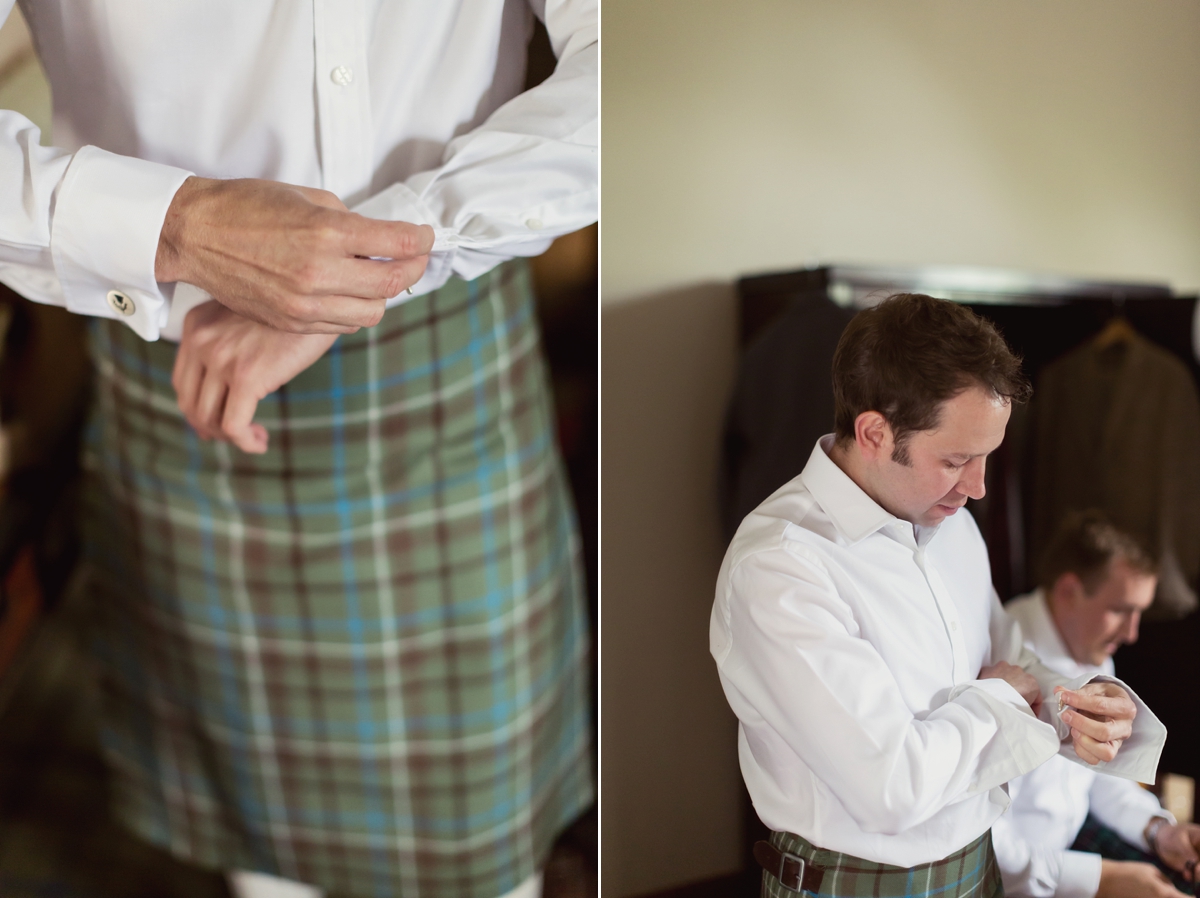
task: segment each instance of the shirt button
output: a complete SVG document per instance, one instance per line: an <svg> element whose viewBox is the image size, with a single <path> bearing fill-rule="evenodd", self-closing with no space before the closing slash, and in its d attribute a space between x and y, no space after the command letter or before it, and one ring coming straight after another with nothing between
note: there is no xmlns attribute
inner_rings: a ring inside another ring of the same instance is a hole
<svg viewBox="0 0 1200 898"><path fill-rule="evenodd" d="M115 311L124 316L129 316L134 314L136 310L135 304L129 296L118 290L110 290L107 294L106 299L109 306Z"/></svg>
<svg viewBox="0 0 1200 898"><path fill-rule="evenodd" d="M530 218L525 221L526 227L531 230L540 230L544 227L542 220L535 218Z"/></svg>
<svg viewBox="0 0 1200 898"><path fill-rule="evenodd" d="M348 86L353 80L353 72L348 66L340 65L333 69L330 73L331 80L338 86Z"/></svg>
<svg viewBox="0 0 1200 898"><path fill-rule="evenodd" d="M950 626L951 630L956 632L958 628L958 624L957 621L953 621Z"/></svg>

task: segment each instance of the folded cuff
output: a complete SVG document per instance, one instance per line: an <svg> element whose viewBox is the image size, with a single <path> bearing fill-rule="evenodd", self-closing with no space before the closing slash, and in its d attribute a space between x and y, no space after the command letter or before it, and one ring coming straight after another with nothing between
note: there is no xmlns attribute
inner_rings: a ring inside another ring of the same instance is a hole
<svg viewBox="0 0 1200 898"><path fill-rule="evenodd" d="M192 173L175 167L110 153L89 145L76 153L57 192L51 235L51 252L68 309L76 313L122 320L144 339L155 340L166 320L170 301L154 278L155 259L163 221L176 191Z"/></svg>

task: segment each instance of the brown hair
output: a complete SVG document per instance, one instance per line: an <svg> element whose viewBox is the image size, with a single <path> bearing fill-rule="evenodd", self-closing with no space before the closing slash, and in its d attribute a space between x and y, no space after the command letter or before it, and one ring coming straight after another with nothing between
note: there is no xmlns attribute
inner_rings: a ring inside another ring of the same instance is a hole
<svg viewBox="0 0 1200 898"><path fill-rule="evenodd" d="M1069 572L1077 575L1082 582L1086 594L1091 595L1104 581L1108 574L1110 564L1118 557L1123 558L1130 567L1146 574L1157 574L1158 566L1153 556L1138 538L1116 527L1104 513L1096 508L1085 511L1069 513L1063 518L1043 554L1040 570L1039 584L1048 594L1061 576Z"/></svg>
<svg viewBox="0 0 1200 898"><path fill-rule="evenodd" d="M936 428L942 403L976 384L1005 400L1018 403L1028 401L1033 389L1021 371L1021 363L991 323L962 305L921 294L896 294L854 316L840 338L833 360L833 382L836 440L853 439L857 416L866 411L879 411L892 429L896 446L893 459L908 465L907 440L915 432Z"/></svg>

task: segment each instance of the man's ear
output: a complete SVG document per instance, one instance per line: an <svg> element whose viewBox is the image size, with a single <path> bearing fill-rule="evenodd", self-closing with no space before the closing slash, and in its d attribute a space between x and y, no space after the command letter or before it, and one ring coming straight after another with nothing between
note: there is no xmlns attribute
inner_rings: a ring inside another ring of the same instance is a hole
<svg viewBox="0 0 1200 898"><path fill-rule="evenodd" d="M859 414L855 421L855 440L861 455L866 459L874 461L883 458L890 458L894 447L894 442L892 429L882 414L876 411L866 411Z"/></svg>
<svg viewBox="0 0 1200 898"><path fill-rule="evenodd" d="M1067 608L1073 608L1087 596L1084 585L1078 575L1073 572L1069 571L1060 575L1052 587L1053 600L1057 603L1061 603Z"/></svg>

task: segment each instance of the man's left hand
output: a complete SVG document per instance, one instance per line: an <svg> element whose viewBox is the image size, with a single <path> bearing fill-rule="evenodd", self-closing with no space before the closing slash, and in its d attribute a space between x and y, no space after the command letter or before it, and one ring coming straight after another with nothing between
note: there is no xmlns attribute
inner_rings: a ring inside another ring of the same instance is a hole
<svg viewBox="0 0 1200 898"><path fill-rule="evenodd" d="M1186 881L1196 882L1196 864L1200 859L1200 825L1192 823L1171 825L1161 825L1157 831L1153 848L1164 863L1181 873Z"/></svg>
<svg viewBox="0 0 1200 898"><path fill-rule="evenodd" d="M201 438L229 441L247 453L264 454L269 440L265 427L252 421L258 402L317 361L337 339L338 334L298 334L279 331L239 315L218 302L210 301L191 309L187 314L171 380L182 412Z"/></svg>
<svg viewBox="0 0 1200 898"><path fill-rule="evenodd" d="M1132 734L1132 722L1138 710L1124 689L1111 682L1090 682L1074 692L1056 686L1055 697L1071 707L1063 709L1062 719L1070 728L1073 743L1077 756L1091 765L1114 760L1122 743Z"/></svg>

